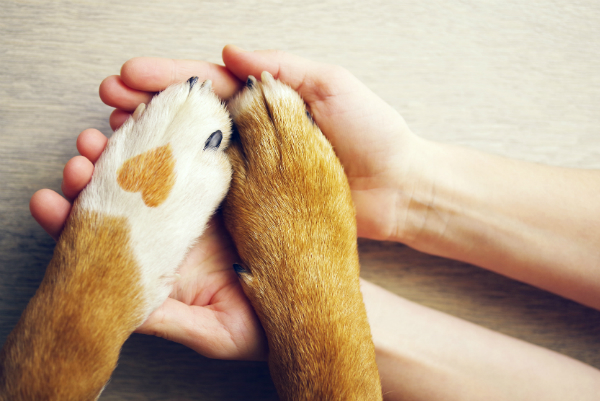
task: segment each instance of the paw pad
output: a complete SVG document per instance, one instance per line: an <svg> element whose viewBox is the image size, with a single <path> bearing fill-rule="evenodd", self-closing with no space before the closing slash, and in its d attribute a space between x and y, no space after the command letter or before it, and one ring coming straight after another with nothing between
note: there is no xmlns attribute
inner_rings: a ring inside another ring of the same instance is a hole
<svg viewBox="0 0 600 401"><path fill-rule="evenodd" d="M175 182L175 175L174 171L175 161L172 153L171 146L167 144L131 158L124 162L117 172L117 181L120 187L126 191L131 192L141 192L143 202L149 207L156 207L163 203L168 197L171 190Z"/></svg>

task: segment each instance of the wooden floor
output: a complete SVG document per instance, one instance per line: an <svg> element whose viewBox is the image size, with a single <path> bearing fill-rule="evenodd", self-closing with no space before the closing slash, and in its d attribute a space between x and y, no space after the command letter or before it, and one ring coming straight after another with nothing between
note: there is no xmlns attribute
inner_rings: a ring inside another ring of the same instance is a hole
<svg viewBox="0 0 600 401"><path fill-rule="evenodd" d="M375 1L352 4L341 1L152 1L59 1L3 1L0 11L0 345L4 341L39 284L55 243L37 225L28 212L28 199L37 189L48 187L59 191L63 164L76 153L75 138L84 128L95 127L109 135L109 108L100 102L96 91L103 77L118 73L122 62L139 55L197 59L220 62L220 50L229 42L248 49L277 48L317 60L344 65L403 115L414 132L426 138L468 146L514 158L564 166L600 169L600 2L559 0L543 4L514 1L485 2L428 0L415 2ZM409 299L502 332L563 353L600 368L600 313L550 294L469 265L422 254L399 244L360 240L363 277ZM207 360L182 346L157 338L135 335L126 343L119 365L101 400L268 400L277 398L264 363Z"/></svg>

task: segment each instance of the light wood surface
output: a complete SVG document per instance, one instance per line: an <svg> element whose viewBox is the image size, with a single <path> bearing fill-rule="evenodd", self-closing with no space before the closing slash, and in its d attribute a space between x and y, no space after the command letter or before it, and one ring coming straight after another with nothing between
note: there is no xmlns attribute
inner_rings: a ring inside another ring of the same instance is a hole
<svg viewBox="0 0 600 401"><path fill-rule="evenodd" d="M63 164L76 153L75 138L85 128L96 127L109 136L108 109L98 98L97 87L104 77L118 73L122 63L133 56L156 56L207 60L220 63L220 50L229 42L248 49L277 48L317 60L343 65L401 113L415 133L427 138L467 146L519 159L580 168L600 168L600 4L596 0L531 2L507 1L425 1L411 2L377 1L354 3L339 1L156 1L134 2L110 1L3 1L0 10L0 282L0 343L4 342L42 278L55 242L29 217L28 200L36 190L45 187L59 191ZM600 368L600 312L463 263L424 255L399 244L360 240L363 277L411 300L568 355ZM126 344L119 365L101 400L222 400L277 399L265 363L208 360L182 346L157 338L135 334ZM377 141L377 132L365 133Z"/></svg>

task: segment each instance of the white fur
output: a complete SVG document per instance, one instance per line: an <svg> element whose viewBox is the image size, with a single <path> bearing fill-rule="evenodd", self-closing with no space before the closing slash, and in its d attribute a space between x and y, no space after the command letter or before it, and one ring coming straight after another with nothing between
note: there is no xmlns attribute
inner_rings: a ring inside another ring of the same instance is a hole
<svg viewBox="0 0 600 401"><path fill-rule="evenodd" d="M212 91L210 81L196 83L190 92L189 82L173 85L154 97L149 105L127 121L110 139L106 148L97 164L91 181L79 197L79 208L112 216L121 216L126 218L130 226L131 244L140 267L146 298L145 317L162 304L171 292L174 275L189 249L205 229L207 222L226 194L231 177L231 165L224 152L229 142L231 127L229 115L221 102ZM175 161L175 183L166 200L157 207L149 207L144 204L140 192L133 193L123 190L117 182L117 171L129 158L170 143ZM224 137L219 148L203 150L208 136L220 129Z"/></svg>

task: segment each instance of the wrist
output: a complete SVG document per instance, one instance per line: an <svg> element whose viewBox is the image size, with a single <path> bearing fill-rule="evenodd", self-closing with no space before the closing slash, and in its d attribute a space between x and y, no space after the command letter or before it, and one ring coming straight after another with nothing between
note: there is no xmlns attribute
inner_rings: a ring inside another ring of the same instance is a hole
<svg viewBox="0 0 600 401"><path fill-rule="evenodd" d="M423 139L415 136L407 150L402 156L403 160L393 178L394 191L393 196L392 221L394 225L387 240L399 242L420 250L424 247L435 248L435 242L440 240L447 226L448 216L455 208L452 204L453 192L452 178L447 161L448 151L443 144Z"/></svg>
<svg viewBox="0 0 600 401"><path fill-rule="evenodd" d="M348 176L355 206L358 231L358 236L375 240L401 242L411 246L419 239L427 211L421 207L432 203L432 185L437 181L439 144L420 138L412 133L398 114L398 122L393 129L394 133L394 140L390 140L385 150L372 158L375 160L369 176Z"/></svg>
<svg viewBox="0 0 600 401"><path fill-rule="evenodd" d="M490 207L491 201L489 183L497 172L496 157L465 148L421 139L419 145L413 153L409 167L398 186L397 197L396 222L397 226L393 240L407 245L420 251L439 256L466 261L473 263L475 260L464 260L467 255L473 255L473 245L485 238L490 227L501 228L502 223L497 211Z"/></svg>
<svg viewBox="0 0 600 401"><path fill-rule="evenodd" d="M474 150L426 140L420 139L411 155L410 162L398 183L396 195L396 228L391 240L403 243L417 250L438 256L467 261L473 264L474 260L464 260L467 255L473 255L472 247L485 237L490 227L502 225L495 210L490 208L489 179L495 175L494 156L484 154Z"/></svg>

